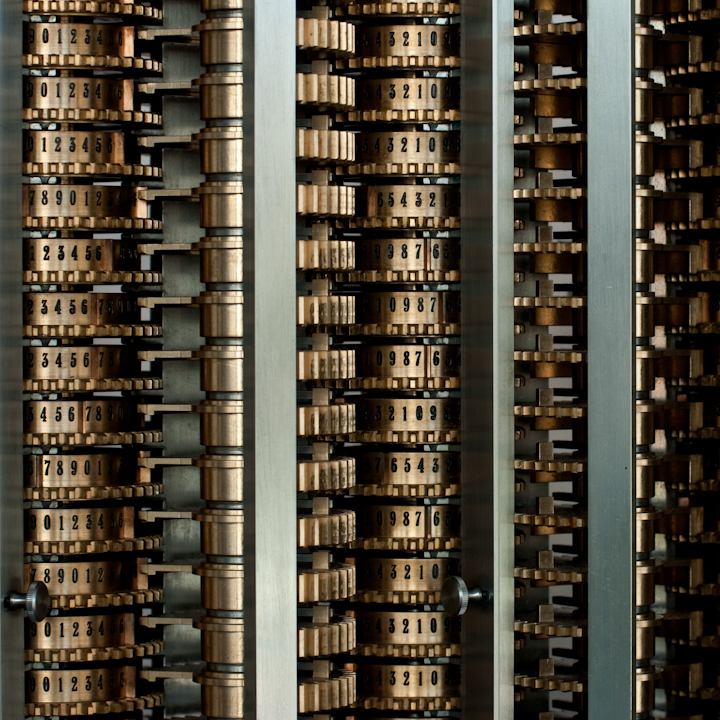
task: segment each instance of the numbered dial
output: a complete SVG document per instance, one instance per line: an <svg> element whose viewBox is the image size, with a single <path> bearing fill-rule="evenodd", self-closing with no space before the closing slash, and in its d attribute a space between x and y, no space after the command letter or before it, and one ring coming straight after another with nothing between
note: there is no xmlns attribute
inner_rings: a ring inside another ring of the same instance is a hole
<svg viewBox="0 0 720 720"><path fill-rule="evenodd" d="M143 379L137 353L120 346L94 346L80 347L58 346L50 347L25 347L24 352L24 388L29 391L45 391L130 390L155 389L161 386L160 380L151 378Z"/></svg>
<svg viewBox="0 0 720 720"><path fill-rule="evenodd" d="M459 440L460 416L460 404L459 400L439 399L377 398L364 398L357 401L358 431L353 438L361 442L454 442Z"/></svg>
<svg viewBox="0 0 720 720"><path fill-rule="evenodd" d="M25 120L43 119L50 120L80 120L87 110L87 119L97 120L101 119L112 120L132 119L133 103L133 81L128 79L49 77L26 76L23 80L24 86L24 111L23 115Z"/></svg>
<svg viewBox="0 0 720 720"><path fill-rule="evenodd" d="M355 219L354 224L363 227L377 227L400 228L408 227L449 228L459 227L460 205L460 191L457 185L384 185L367 187L367 196L366 217Z"/></svg>
<svg viewBox="0 0 720 720"><path fill-rule="evenodd" d="M125 322L132 322L139 319L139 312L135 298L124 294L92 293L26 293L24 305L24 320L26 325L95 324L113 324Z"/></svg>
<svg viewBox="0 0 720 720"><path fill-rule="evenodd" d="M460 676L459 667L447 664L426 663L428 664L396 665L362 664L358 670L360 693L366 708L390 710L449 710L460 706ZM417 701L411 706L410 700Z"/></svg>
<svg viewBox="0 0 720 720"><path fill-rule="evenodd" d="M124 282L159 282L160 274L141 271L141 260L135 243L125 241L96 238L81 239L69 238L33 238L24 240L24 281L30 283L52 283L56 282L83 283Z"/></svg>
<svg viewBox="0 0 720 720"><path fill-rule="evenodd" d="M23 172L27 175L46 175L56 176L71 175L75 177L82 175L128 175L152 177L160 177L161 170L151 165L125 164L123 134L118 132L71 130L33 130L24 132Z"/></svg>
<svg viewBox="0 0 720 720"><path fill-rule="evenodd" d="M48 400L26 401L24 405L24 440L26 444L107 444L141 442L147 442L161 437L161 433L152 431L142 431L142 416L138 413L137 402L114 398L109 399L75 400Z"/></svg>
<svg viewBox="0 0 720 720"><path fill-rule="evenodd" d="M460 654L460 618L451 618L443 612L409 611L375 611L363 609L356 612L360 652L365 655L388 656L394 654L424 656L448 656Z"/></svg>
<svg viewBox="0 0 720 720"><path fill-rule="evenodd" d="M118 132L71 130L73 131L55 130L33 130L24 132L24 149L23 158L26 163L40 164L85 162L91 164L124 164L124 135Z"/></svg>
<svg viewBox="0 0 720 720"><path fill-rule="evenodd" d="M358 533L361 537L357 545L366 549L380 550L448 550L460 547L460 514L458 506L444 505L434 506L378 505L362 506L358 511Z"/></svg>
<svg viewBox="0 0 720 720"><path fill-rule="evenodd" d="M460 308L460 295L455 292L429 292L399 291L397 292L367 292L362 295L361 304L358 309L358 322L364 334L379 335L413 334L422 335L459 334Z"/></svg>
<svg viewBox="0 0 720 720"><path fill-rule="evenodd" d="M456 131L449 132L431 131L416 131L400 132L383 132L361 133L357 139L357 163L349 168L350 173L387 175L398 174L455 174L459 172L460 152L460 133Z"/></svg>
<svg viewBox="0 0 720 720"><path fill-rule="evenodd" d="M134 536L134 526L135 512L133 507L91 508L80 508L74 506L60 509L34 509L25 511L25 539L33 542L58 541L96 540L128 538Z"/></svg>
<svg viewBox="0 0 720 720"><path fill-rule="evenodd" d="M60 509L27 510L25 514L25 552L32 554L81 554L146 550L154 549L162 545L162 536L158 535L142 537L135 537L134 526L134 509L129 507L109 508L82 508L73 505Z"/></svg>
<svg viewBox="0 0 720 720"><path fill-rule="evenodd" d="M144 589L147 584L147 576L138 573L136 560L124 560L72 562L31 562L24 564L26 584L38 580L45 583L52 597L52 607L65 607L70 600L78 607L102 606L103 602L90 603L87 598Z"/></svg>
<svg viewBox="0 0 720 720"><path fill-rule="evenodd" d="M28 228L74 228L123 229L156 229L160 227L159 221L147 219L148 209L147 204L142 195L142 190L137 188L93 185L33 185L23 185L23 205L24 225Z"/></svg>
<svg viewBox="0 0 720 720"><path fill-rule="evenodd" d="M448 558L392 558L364 556L357 559L359 593L354 599L365 602L424 603L434 604L440 602L440 591L445 578L458 573L459 561Z"/></svg>
<svg viewBox="0 0 720 720"><path fill-rule="evenodd" d="M140 311L135 297L125 293L24 293L24 334L29 337L55 337L152 336L160 333L162 328L149 324L140 324Z"/></svg>
<svg viewBox="0 0 720 720"><path fill-rule="evenodd" d="M136 457L115 453L102 454L28 455L24 458L25 487L29 490L66 490L75 488L93 490L131 484L141 479Z"/></svg>
<svg viewBox="0 0 720 720"><path fill-rule="evenodd" d="M359 48L360 60L350 64L357 67L451 67L460 65L460 25L383 25L364 27L359 34Z"/></svg>
<svg viewBox="0 0 720 720"><path fill-rule="evenodd" d="M135 697L135 667L126 666L117 668L75 668L71 670L34 670L26 673L26 700L31 704L57 703L90 703L96 701L100 702Z"/></svg>
<svg viewBox="0 0 720 720"><path fill-rule="evenodd" d="M460 387L460 347L455 345L379 345L362 347L358 352L358 375L362 378L351 384L366 388L395 389L403 388L412 389L446 389Z"/></svg>
<svg viewBox="0 0 720 720"><path fill-rule="evenodd" d="M114 660L136 656L142 656L158 652L162 646L161 642L155 641L139 644L135 644L135 615L128 613L121 614L74 616L65 615L50 617L38 623L27 620L25 624L25 658L27 662L85 662Z"/></svg>
<svg viewBox="0 0 720 720"><path fill-rule="evenodd" d="M362 453L358 459L358 476L354 494L374 495L395 497L400 496L438 496L458 494L460 479L460 453L444 452L399 452L378 452Z"/></svg>
<svg viewBox="0 0 720 720"><path fill-rule="evenodd" d="M460 257L460 245L457 239L436 237L386 238L361 239L357 242L355 250L357 272L350 275L351 280L366 281L450 281L459 279Z"/></svg>
<svg viewBox="0 0 720 720"><path fill-rule="evenodd" d="M41 23L29 22L24 24L24 53L34 55L114 55L120 57L132 57L134 53L134 31L133 27L106 24L60 23Z"/></svg>
<svg viewBox="0 0 720 720"><path fill-rule="evenodd" d="M369 79L360 82L358 88L358 105L360 109L348 113L348 118L353 121L368 121L443 122L459 120L460 94L459 78L388 78L384 79Z"/></svg>
<svg viewBox="0 0 720 720"><path fill-rule="evenodd" d="M24 48L23 65L31 67L54 68L108 68L141 69L147 71L159 72L162 68L157 61L136 57L134 48L135 32L132 27L108 24L58 23L45 23L25 22L24 27Z"/></svg>

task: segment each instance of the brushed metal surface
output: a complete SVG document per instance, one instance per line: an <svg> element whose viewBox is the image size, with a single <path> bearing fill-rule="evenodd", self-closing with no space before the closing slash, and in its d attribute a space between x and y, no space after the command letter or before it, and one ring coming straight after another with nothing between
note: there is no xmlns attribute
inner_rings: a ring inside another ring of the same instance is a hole
<svg viewBox="0 0 720 720"><path fill-rule="evenodd" d="M295 3L291 0L251 0L243 6L245 29L243 41L245 107L243 160L244 180L245 361L245 627L245 717L249 720L290 720L297 717L297 664L296 475L296 346L289 339L295 337L295 24ZM272 92L268 91L268 78L272 78Z"/></svg>
<svg viewBox="0 0 720 720"><path fill-rule="evenodd" d="M513 3L509 0L468 0L462 6L462 95L461 99L462 233L461 287L462 299L462 495L462 576L469 586L493 593L491 601L470 607L463 618L462 717L466 720L505 720L513 716L514 529L513 524L513 342Z"/></svg>
<svg viewBox="0 0 720 720"><path fill-rule="evenodd" d="M592 720L634 717L635 671L635 542L635 376L634 157L634 8L623 0L590 0L587 7L588 129L588 339L588 553L589 576L588 679L588 717ZM612 38L612 52L608 52L608 38Z"/></svg>
<svg viewBox="0 0 720 720"><path fill-rule="evenodd" d="M22 497L22 418L22 302L21 183L22 111L21 70L22 6L18 1L0 4L0 86L2 90L0 97L0 227L6 242L0 243L0 405L3 409L0 420L0 588L4 597L14 590L23 592ZM3 611L0 620L0 668L1 716L9 719L24 716L23 623L18 621L18 615Z"/></svg>

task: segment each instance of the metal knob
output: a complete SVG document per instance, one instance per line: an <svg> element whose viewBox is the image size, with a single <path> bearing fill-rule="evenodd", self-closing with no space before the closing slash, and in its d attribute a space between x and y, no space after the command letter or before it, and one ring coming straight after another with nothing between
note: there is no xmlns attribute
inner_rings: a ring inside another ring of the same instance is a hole
<svg viewBox="0 0 720 720"><path fill-rule="evenodd" d="M441 603L446 613L451 616L462 616L467 610L470 602L481 602L489 598L489 593L477 588L469 589L463 579L458 576L450 576L444 581L441 591Z"/></svg>
<svg viewBox="0 0 720 720"><path fill-rule="evenodd" d="M25 610L29 618L34 622L39 622L43 620L47 617L50 606L50 595L46 585L42 582L38 581L33 581L25 594L13 591L5 598L4 603L5 608L9 610Z"/></svg>

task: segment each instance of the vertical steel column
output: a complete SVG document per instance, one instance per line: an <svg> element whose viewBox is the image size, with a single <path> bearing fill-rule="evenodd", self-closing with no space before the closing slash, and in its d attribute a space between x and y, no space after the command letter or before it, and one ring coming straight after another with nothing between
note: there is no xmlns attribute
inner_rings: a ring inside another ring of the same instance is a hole
<svg viewBox="0 0 720 720"><path fill-rule="evenodd" d="M295 121L296 8L294 0L250 0L244 6L244 153L245 391L246 600L245 605L246 719L291 720L297 717L297 691L296 444L296 396Z"/></svg>
<svg viewBox="0 0 720 720"><path fill-rule="evenodd" d="M0 8L0 86L2 90L0 97L0 228L3 240L0 244L0 575L0 592L4 598L12 591L23 591L23 518L22 501L23 479L22 454L22 231L21 227L22 71L21 59L22 43L22 9L20 1L1 3ZM0 690L2 694L0 717L24 717L24 698L23 614L3 612L0 621Z"/></svg>
<svg viewBox="0 0 720 720"><path fill-rule="evenodd" d="M587 14L588 99L587 103L588 169L588 445L589 610L588 704L590 720L634 717L635 671L634 647L635 633L635 377L634 170L634 4L625 0L589 0Z"/></svg>
<svg viewBox="0 0 720 720"><path fill-rule="evenodd" d="M492 592L492 600L470 608L463 618L463 717L467 720L505 720L513 716L514 593L513 372L513 10L513 0L466 0L462 7L462 177L461 291L462 295L462 574L468 585Z"/></svg>

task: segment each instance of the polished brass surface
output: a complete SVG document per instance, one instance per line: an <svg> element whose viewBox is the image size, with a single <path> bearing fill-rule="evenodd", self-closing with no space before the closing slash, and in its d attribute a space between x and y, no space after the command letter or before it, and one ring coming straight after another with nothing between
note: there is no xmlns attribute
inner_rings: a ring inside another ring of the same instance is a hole
<svg viewBox="0 0 720 720"><path fill-rule="evenodd" d="M421 67L425 66L442 67L450 67L459 65L460 46L460 25L435 26L429 25L383 25L364 27L359 36L359 46L361 61L357 66L372 67Z"/></svg>
<svg viewBox="0 0 720 720"><path fill-rule="evenodd" d="M200 63L204 66L242 64L243 19L236 17L228 18L207 18L193 29L200 33Z"/></svg>
<svg viewBox="0 0 720 720"><path fill-rule="evenodd" d="M26 583L38 580L44 582L53 597L53 604L63 596L70 598L75 597L78 608L84 605L76 600L83 596L103 595L137 589L142 590L147 584L147 578L139 573L134 563L117 560L108 561L46 562L31 562L25 564Z"/></svg>
<svg viewBox="0 0 720 720"><path fill-rule="evenodd" d="M209 562L205 562L193 571L201 577L201 601L204 608L210 610L237 611L243 610L244 569L242 565L217 564Z"/></svg>
<svg viewBox="0 0 720 720"><path fill-rule="evenodd" d="M243 293L236 291L206 291L199 297L194 299L200 306L200 324L201 334L206 338L241 338L243 334Z"/></svg>
<svg viewBox="0 0 720 720"><path fill-rule="evenodd" d="M357 158L358 164L350 167L350 173L379 175L456 174L459 170L460 144L460 132L404 131L387 131L385 132L362 133L357 139L358 153Z"/></svg>
<svg viewBox="0 0 720 720"><path fill-rule="evenodd" d="M202 689L202 709L204 716L212 718L243 718L244 684L244 677L241 673L233 674L205 670L194 678L200 684Z"/></svg>
<svg viewBox="0 0 720 720"><path fill-rule="evenodd" d="M134 668L128 666L114 669L99 669L85 668L66 671L50 670L32 671L27 675L28 691L28 701L32 703L59 703L104 701L132 697L135 692L135 675ZM43 688L49 685L50 690Z"/></svg>
<svg viewBox="0 0 720 720"><path fill-rule="evenodd" d="M444 505L434 506L380 505L366 505L358 513L358 525L362 539L357 544L365 549L412 550L452 550L460 547L460 514L457 506Z"/></svg>
<svg viewBox="0 0 720 720"><path fill-rule="evenodd" d="M377 346L365 346L360 354L359 374L363 379L359 385L368 388L425 388L446 389L459 387L460 363L460 353L459 346L440 345L436 346L418 345L381 345Z"/></svg>
<svg viewBox="0 0 720 720"><path fill-rule="evenodd" d="M205 283L241 282L243 266L242 261L242 237L205 237L197 245L201 258L201 281Z"/></svg>
<svg viewBox="0 0 720 720"><path fill-rule="evenodd" d="M431 612L422 610L377 611L369 608L357 611L358 633L361 654L367 655L423 657L431 648L433 653L427 656L460 654L460 621L449 617L442 611Z"/></svg>
<svg viewBox="0 0 720 720"><path fill-rule="evenodd" d="M24 264L23 281L33 283L70 283L85 284L122 282L123 283L137 282L158 283L161 278L161 273L141 270L141 262L136 243L98 238L57 238L44 237L24 239Z"/></svg>
<svg viewBox="0 0 720 720"><path fill-rule="evenodd" d="M61 510L53 509L29 510L25 512L26 539L35 542L55 541L64 542L79 540L93 540L131 538L134 534L134 507L84 508L73 505Z"/></svg>
<svg viewBox="0 0 720 720"><path fill-rule="evenodd" d="M365 452L359 457L358 474L358 482L354 492L360 494L396 496L426 496L459 494L460 454L453 452L408 452L403 450L395 452Z"/></svg>
<svg viewBox="0 0 720 720"><path fill-rule="evenodd" d="M460 680L457 667L444 664L403 665L399 664L381 665L363 663L358 669L358 676L364 707L381 710L408 710L412 709L433 710L447 710L459 707Z"/></svg>
<svg viewBox="0 0 720 720"><path fill-rule="evenodd" d="M242 173L242 131L240 127L229 130L223 127L206 128L195 136L199 143L201 156L201 172L205 174L226 173Z"/></svg>
<svg viewBox="0 0 720 720"><path fill-rule="evenodd" d="M194 461L194 465L200 467L201 483L201 494L204 499L211 502L241 502L243 498L243 484L244 462L241 456L222 456L204 455Z"/></svg>
<svg viewBox="0 0 720 720"><path fill-rule="evenodd" d="M455 78L418 78L398 77L392 78L362 81L358 88L358 111L347 114L350 120L388 121L445 122L459 120L459 80Z"/></svg>
<svg viewBox="0 0 720 720"><path fill-rule="evenodd" d="M243 556L243 548L244 514L242 510L212 509L207 508L193 515L193 518L201 523L201 551L207 556Z"/></svg>
<svg viewBox="0 0 720 720"><path fill-rule="evenodd" d="M243 665L244 657L244 623L243 619L229 618L204 617L194 621L193 625L202 631L202 660L208 663L227 665L236 664Z"/></svg>
<svg viewBox="0 0 720 720"><path fill-rule="evenodd" d="M160 677L198 681L201 703L186 713L227 720L244 713L244 622L243 393L254 389L244 367L243 32L242 0L205 0L165 14L150 4L88 0L24 0L23 161L24 299L25 579L47 582L56 614L26 628L28 716L145 715L162 703ZM438 606L443 579L460 573L461 430L460 335L475 341L476 328L460 328L460 97L460 40L473 29L456 2L339 1L297 7L296 168L297 337L276 339L297 346L298 676L278 681L297 685L300 714L398 718L460 711L459 657L479 651L460 645L460 626ZM636 321L636 712L697 720L717 715L718 573L717 387L720 271L717 142L718 7L693 0L635 0L635 148L635 238ZM594 18L578 0L535 0L514 13L515 401L515 718L586 717L588 655L599 641L589 636L588 488L603 480L588 475L587 393L596 361L588 351L588 180L597 170L586 161L589 138L586 33ZM177 653L176 621L192 638L193 652ZM191 568L196 575L192 603L180 589ZM168 608L184 609L161 620L164 584ZM462 87L463 98L473 98L480 88ZM198 435L177 429L188 419Z"/></svg>
<svg viewBox="0 0 720 720"><path fill-rule="evenodd" d="M201 108L201 119L206 120L219 120L243 118L242 84L242 72L219 73L209 72L204 74L193 82L199 89Z"/></svg>

